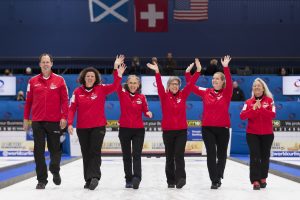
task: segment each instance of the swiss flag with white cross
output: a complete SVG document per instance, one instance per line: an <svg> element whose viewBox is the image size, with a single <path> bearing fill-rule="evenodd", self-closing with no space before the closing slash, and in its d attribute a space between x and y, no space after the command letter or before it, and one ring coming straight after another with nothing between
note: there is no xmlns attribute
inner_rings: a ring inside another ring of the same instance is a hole
<svg viewBox="0 0 300 200"><path fill-rule="evenodd" d="M167 32L168 30L168 0L135 0L135 31L138 32Z"/></svg>

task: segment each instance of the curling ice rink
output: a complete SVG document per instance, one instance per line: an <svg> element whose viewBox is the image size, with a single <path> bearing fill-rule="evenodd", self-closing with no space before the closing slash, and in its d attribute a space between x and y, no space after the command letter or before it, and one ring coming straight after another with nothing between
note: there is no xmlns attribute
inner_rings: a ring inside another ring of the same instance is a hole
<svg viewBox="0 0 300 200"><path fill-rule="evenodd" d="M96 190L92 191L83 188L84 183L83 176L82 160L80 159L61 167L62 184L59 186L54 185L51 174L49 174L48 183L45 190L35 190L37 182L35 177L29 179L0 190L0 199L18 200L22 199L31 200L77 200L81 199L96 200L151 200L195 200L197 199L208 200L288 200L300 199L300 184L271 174L269 175L267 188L256 191L252 190L249 180L249 171L248 166L244 165L228 160L221 188L217 190L210 190L210 182L206 165L206 158L202 157L186 157L187 185L182 189L168 189L167 187L164 169L165 158L143 158L142 162L143 176L142 181L138 190L124 188L125 182L124 177L122 157L103 157L102 168L102 177Z"/></svg>

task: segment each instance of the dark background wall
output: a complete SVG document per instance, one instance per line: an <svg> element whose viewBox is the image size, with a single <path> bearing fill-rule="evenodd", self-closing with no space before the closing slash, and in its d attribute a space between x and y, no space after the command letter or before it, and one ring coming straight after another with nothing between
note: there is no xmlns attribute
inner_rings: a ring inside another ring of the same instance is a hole
<svg viewBox="0 0 300 200"><path fill-rule="evenodd" d="M88 0L0 0L0 57L27 57L36 56L43 52L51 52L54 56L89 57L111 57L121 52L129 56L163 56L170 51L176 56L185 57L202 56L220 56L228 53L233 56L260 57L300 57L300 1L294 0L209 0L209 20L204 22L177 22L172 19L174 2L169 0L169 31L165 33L138 33L134 31L134 1L130 0L123 9L127 9L128 17L128 22L124 23L116 20L106 20L95 23L90 22L88 6ZM112 3L117 0L111 0Z"/></svg>

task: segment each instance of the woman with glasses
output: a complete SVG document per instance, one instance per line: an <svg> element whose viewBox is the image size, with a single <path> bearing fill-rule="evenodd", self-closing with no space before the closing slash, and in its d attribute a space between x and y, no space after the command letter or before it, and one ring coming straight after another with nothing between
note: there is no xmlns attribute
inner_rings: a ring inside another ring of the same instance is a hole
<svg viewBox="0 0 300 200"><path fill-rule="evenodd" d="M165 147L166 161L165 171L166 173L168 188L174 188L175 186L179 189L183 187L186 183L185 161L184 160L185 147L187 140L187 130L186 107L186 101L192 89L200 74L201 69L201 65L198 59L195 59L195 63L198 70L184 88L180 90L181 81L179 77L175 76L170 77L167 83L167 88L166 91L162 83L161 77L157 63L152 64L148 63L147 67L155 71L155 76L157 85L158 93L160 99L162 110L162 121L163 139ZM194 66L194 62L188 67L192 68Z"/></svg>

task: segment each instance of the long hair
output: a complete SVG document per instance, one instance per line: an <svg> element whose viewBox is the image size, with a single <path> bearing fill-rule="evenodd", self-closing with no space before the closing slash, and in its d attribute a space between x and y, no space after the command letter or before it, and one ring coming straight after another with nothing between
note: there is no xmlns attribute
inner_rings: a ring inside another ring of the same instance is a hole
<svg viewBox="0 0 300 200"><path fill-rule="evenodd" d="M264 82L261 78L256 78L253 83L253 86L255 82L258 82L262 84L264 90L263 94L268 97L272 99L273 99L273 96L268 87L266 83L265 84L265 80ZM254 97L254 94L252 89L252 97Z"/></svg>
<svg viewBox="0 0 300 200"><path fill-rule="evenodd" d="M126 82L123 84L123 88L128 91L129 91L128 82L131 78L136 78L139 84L139 86L136 91L136 92L140 93L141 91L141 82L139 77L135 75L129 75L127 78Z"/></svg>
<svg viewBox="0 0 300 200"><path fill-rule="evenodd" d="M93 67L89 67L84 69L80 72L79 77L79 83L85 86L86 82L85 81L85 77L88 72L94 72L95 76L95 80L96 78L94 85L94 86L100 84L101 82L101 76L98 70Z"/></svg>

